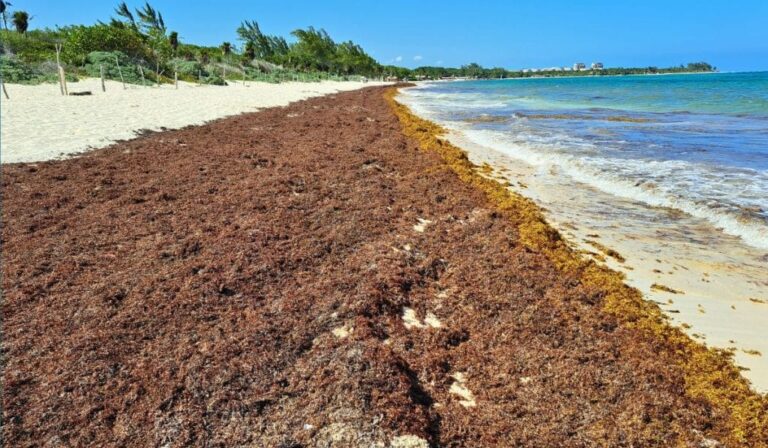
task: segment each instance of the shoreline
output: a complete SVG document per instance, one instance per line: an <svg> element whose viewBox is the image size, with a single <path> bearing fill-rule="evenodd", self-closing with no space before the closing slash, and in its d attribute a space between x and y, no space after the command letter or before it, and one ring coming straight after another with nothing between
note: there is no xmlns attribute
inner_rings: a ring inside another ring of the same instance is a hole
<svg viewBox="0 0 768 448"><path fill-rule="evenodd" d="M588 185L564 178L567 174L552 171L546 176L537 168L493 148L482 146L453 129L447 135L448 140L467 151L472 162L479 166L490 166L486 174L489 178L506 184L510 190L532 199L543 209L549 223L561 233L575 249L596 262L623 274L628 284L640 290L648 301L659 305L667 318L692 338L711 346L731 352L743 375L751 381L753 389L762 394L768 393L768 342L764 338L763 324L768 318L768 301L765 292L768 287L761 279L768 275L768 270L760 267L760 258L765 253L734 236L723 233L707 221L692 217L684 219L678 216L681 212L640 204L633 200L618 198ZM655 226L644 228L621 217L611 207L621 207L624 214L657 215ZM668 213L677 217L673 222L665 222L663 218ZM560 200L567 197L571 203L565 208Z"/></svg>
<svg viewBox="0 0 768 448"><path fill-rule="evenodd" d="M414 447L445 446L631 445L758 446L767 444L768 400L751 392L725 354L707 350L672 328L616 274L578 257L546 222L535 203L482 176L462 151L443 140L440 128L413 115L394 101L395 88L372 87L141 137L70 159L3 166L3 317L4 441L21 447L55 439L75 445L192 444Z"/></svg>
<svg viewBox="0 0 768 448"><path fill-rule="evenodd" d="M605 300L603 311L617 318L630 328L641 329L663 344L671 344L668 349L674 353L673 358L686 372L686 392L689 396L709 399L715 407L734 414L730 422L732 442L753 443L751 438L744 439L744 434L754 431L760 433L768 421L768 396L755 392L733 361L734 352L708 347L685 334L680 328L670 325L669 320L657 304L644 298L640 291L626 284L626 274L604 266L574 250L544 218L544 212L531 200L489 176L492 170L472 163L463 150L450 143L445 129L412 113L407 106L397 102L394 92L389 98L406 128L406 133L419 140L423 149L440 153L462 180L479 187L502 209L513 209L522 216L518 224L524 243L534 250L542 250L565 273L580 273L586 282L604 288ZM768 433L755 440L768 439ZM746 414L752 415L744 420Z"/></svg>
<svg viewBox="0 0 768 448"><path fill-rule="evenodd" d="M765 264L765 253L758 241L745 241L740 234L719 228L707 217L687 214L681 210L650 205L632 196L624 196L601 185L581 180L565 167L535 158L525 158L526 151L505 140L493 140L458 123L448 122L445 139L466 151L472 162L484 168L483 175L506 185L509 190L532 199L543 209L549 223L568 239L571 246L596 262L622 273L630 285L640 290L648 300L660 306L665 316L691 337L709 345L732 353L736 362L757 392L768 394L768 347L763 328L768 318L768 269ZM422 116L431 117L429 110L420 106L418 99L403 92L402 101Z"/></svg>

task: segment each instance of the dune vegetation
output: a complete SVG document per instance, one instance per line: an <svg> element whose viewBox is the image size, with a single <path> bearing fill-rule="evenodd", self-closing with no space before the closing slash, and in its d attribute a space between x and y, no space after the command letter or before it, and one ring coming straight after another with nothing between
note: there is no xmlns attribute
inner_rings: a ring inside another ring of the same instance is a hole
<svg viewBox="0 0 768 448"><path fill-rule="evenodd" d="M162 13L146 2L141 8L132 9L123 1L109 20L91 25L72 25L48 29L30 29L30 14L24 11L9 11L10 3L0 1L3 15L12 17L12 27L5 24L0 32L0 69L5 82L24 83L54 82L58 75L58 63L63 66L70 80L85 76L99 76L103 66L106 78L136 84L171 82L177 73L180 80L210 84L225 85L227 80L290 81L316 81L324 79L344 79L382 76L385 69L353 41L335 42L325 30L312 27L292 31L290 41L283 37L264 34L256 21L246 20L237 28L238 42L223 42L217 46L206 46L183 41L179 33L169 28Z"/></svg>

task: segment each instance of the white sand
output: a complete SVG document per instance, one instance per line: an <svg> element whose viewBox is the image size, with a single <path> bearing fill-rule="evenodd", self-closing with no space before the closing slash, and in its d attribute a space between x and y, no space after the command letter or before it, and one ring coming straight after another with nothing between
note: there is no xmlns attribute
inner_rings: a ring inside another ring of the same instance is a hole
<svg viewBox="0 0 768 448"><path fill-rule="evenodd" d="M105 94L98 79L85 79L68 85L70 92L91 91L91 96L61 96L58 84L30 86L6 84L10 99L0 98L0 161L4 163L27 162L48 160L106 146L118 140L130 139L141 129L158 130L163 127L173 129L269 107L286 105L302 99L381 84L353 82L289 83L278 84L229 82L230 86L200 86L181 82L177 91L173 86L147 87L129 85L125 90L120 82L107 81Z"/></svg>

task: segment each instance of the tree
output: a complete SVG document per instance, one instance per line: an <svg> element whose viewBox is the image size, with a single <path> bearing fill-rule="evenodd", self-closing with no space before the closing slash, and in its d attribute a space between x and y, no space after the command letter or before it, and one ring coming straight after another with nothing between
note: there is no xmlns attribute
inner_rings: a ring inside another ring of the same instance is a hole
<svg viewBox="0 0 768 448"><path fill-rule="evenodd" d="M2 16L3 26L4 24L4 29L8 30L7 21L7 7L13 5L9 2L6 2L2 0L0 0L0 16Z"/></svg>
<svg viewBox="0 0 768 448"><path fill-rule="evenodd" d="M251 61L256 58L256 53L255 44L250 41L245 43L244 56L246 60L250 62Z"/></svg>
<svg viewBox="0 0 768 448"><path fill-rule="evenodd" d="M289 54L289 62L297 68L307 70L315 70L326 71L330 69L335 55L336 45L326 31L322 29L316 30L313 26L306 29L298 29L290 33L297 38L298 42L291 46Z"/></svg>
<svg viewBox="0 0 768 448"><path fill-rule="evenodd" d="M370 75L377 71L378 65L375 60L366 53L361 46L350 41L337 44L335 50L335 55L332 69L343 74L349 74L354 73Z"/></svg>
<svg viewBox="0 0 768 448"><path fill-rule="evenodd" d="M138 32L138 26L134 17L130 10L125 2L121 2L115 9L116 14L124 20L112 18L112 25L123 24L127 23L132 29Z"/></svg>
<svg viewBox="0 0 768 448"><path fill-rule="evenodd" d="M462 66L461 69L463 73L463 76L474 77L478 77L482 76L484 70L479 64L475 63L470 63L470 64Z"/></svg>
<svg viewBox="0 0 768 448"><path fill-rule="evenodd" d="M232 44L229 42L224 42L221 46L222 54L226 57L230 55L232 51Z"/></svg>
<svg viewBox="0 0 768 448"><path fill-rule="evenodd" d="M136 60L151 59L152 54L143 36L129 27L116 27L109 24L97 24L92 26L70 26L62 29L64 41L62 56L66 62L77 64L84 64L84 58L90 53L96 51L119 51Z"/></svg>
<svg viewBox="0 0 768 448"><path fill-rule="evenodd" d="M136 9L140 24L146 33L153 31L162 31L164 35L166 29L165 24L161 13L153 8L147 1L143 9Z"/></svg>
<svg viewBox="0 0 768 448"><path fill-rule="evenodd" d="M238 39L244 42L247 48L249 43L253 45L253 56L249 59L261 59L278 64L283 63L289 51L289 46L285 39L279 36L274 36L266 35L262 33L258 24L255 20L250 21L246 20L237 28Z"/></svg>
<svg viewBox="0 0 768 448"><path fill-rule="evenodd" d="M263 35L260 29L258 24L255 20L251 21L245 20L241 24L236 31L239 37L239 39L245 42L251 42L255 43L258 41L259 37Z"/></svg>
<svg viewBox="0 0 768 448"><path fill-rule="evenodd" d="M21 34L25 34L27 31L30 19L30 17L28 13L24 11L14 11L12 18L12 22L16 30Z"/></svg>
<svg viewBox="0 0 768 448"><path fill-rule="evenodd" d="M174 54L175 54L177 50L179 45L178 34L175 30L169 34L169 38L168 38L170 46L172 47Z"/></svg>
<svg viewBox="0 0 768 448"><path fill-rule="evenodd" d="M201 49L199 53L200 61L203 64L208 64L210 61L210 55L208 49L204 48L202 49Z"/></svg>
<svg viewBox="0 0 768 448"><path fill-rule="evenodd" d="M160 68L171 55L175 54L178 47L178 33L172 33L168 37L166 27L162 14L147 2L141 9L135 8L135 16L125 2L121 2L115 9L118 18L113 18L109 26L119 29L129 29L141 37L149 48L156 67L156 72L158 79L162 73Z"/></svg>

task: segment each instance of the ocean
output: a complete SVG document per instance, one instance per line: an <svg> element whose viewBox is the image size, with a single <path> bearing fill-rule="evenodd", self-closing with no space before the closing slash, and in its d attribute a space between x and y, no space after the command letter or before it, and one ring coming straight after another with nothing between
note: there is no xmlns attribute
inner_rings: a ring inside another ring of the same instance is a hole
<svg viewBox="0 0 768 448"><path fill-rule="evenodd" d="M434 82L403 90L398 98L418 114L447 128L449 140L466 150L473 163L491 165L493 177L538 203L549 220L579 251L625 274L629 283L658 304L674 322L705 343L734 351L735 359L758 390L768 392L768 244L768 72L551 78ZM606 255L606 246L623 256L616 259Z"/></svg>
<svg viewBox="0 0 768 448"><path fill-rule="evenodd" d="M436 120L462 129L469 138L487 146L498 148L533 165L555 165L576 179L601 190L656 206L669 207L707 220L722 231L743 238L745 243L768 250L768 72L684 75L555 78L437 83L408 92L418 109Z"/></svg>

